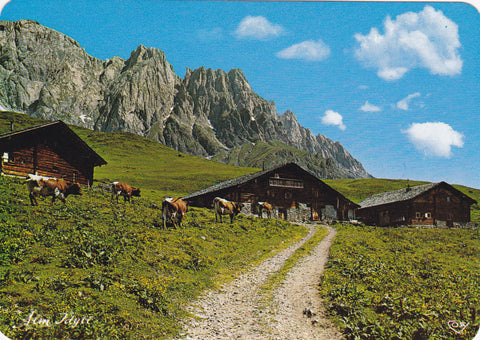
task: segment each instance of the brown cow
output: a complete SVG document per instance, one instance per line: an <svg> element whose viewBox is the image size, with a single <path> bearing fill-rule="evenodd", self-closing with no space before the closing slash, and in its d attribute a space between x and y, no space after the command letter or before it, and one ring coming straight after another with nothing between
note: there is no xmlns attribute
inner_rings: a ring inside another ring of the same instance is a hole
<svg viewBox="0 0 480 340"><path fill-rule="evenodd" d="M257 205L258 215L261 217L263 217L263 211L265 211L267 216L267 218L271 218L271 214L273 209L273 207L270 203L266 202L258 202Z"/></svg>
<svg viewBox="0 0 480 340"><path fill-rule="evenodd" d="M217 214L220 218L220 222L223 223L222 219L222 215L230 215L230 223L233 223L233 220L235 216L239 214L243 206L243 203L232 202L219 197L215 197L213 201L213 204L215 212L215 222L217 222Z"/></svg>
<svg viewBox="0 0 480 340"><path fill-rule="evenodd" d="M140 189L136 188L133 187L125 183L118 182L115 182L111 183L111 201L116 195L116 200L118 204L118 196L122 195L124 198L124 202L128 201L130 202L131 201L131 197L134 196L140 197Z"/></svg>
<svg viewBox="0 0 480 340"><path fill-rule="evenodd" d="M29 196L32 206L38 205L38 202L36 198L37 194L45 197L48 196L52 196L51 205L55 200L55 198L59 198L63 203L67 202L65 200L68 195L82 195L82 191L80 185L77 183L68 184L65 180L34 175L30 175L26 181L28 188L29 192Z"/></svg>
<svg viewBox="0 0 480 340"><path fill-rule="evenodd" d="M184 215L188 209L188 202L184 201L180 198L173 198L167 197L162 203L162 213L164 224L164 229L166 229L167 220L171 220L174 226L176 227L175 219L181 228Z"/></svg>

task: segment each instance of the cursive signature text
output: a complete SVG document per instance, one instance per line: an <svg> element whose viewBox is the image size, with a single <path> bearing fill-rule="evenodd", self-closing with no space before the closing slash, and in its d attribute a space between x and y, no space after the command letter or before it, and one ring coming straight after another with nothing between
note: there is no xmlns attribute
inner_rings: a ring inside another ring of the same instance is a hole
<svg viewBox="0 0 480 340"><path fill-rule="evenodd" d="M85 324L89 324L93 317L91 316L78 316L73 313L63 313L61 318L58 320L52 320L43 316L39 314L34 310L28 315L28 318L24 322L24 326L31 326L35 325L39 326L50 327L54 325L58 325L62 324L67 325L73 328L77 327L79 325Z"/></svg>

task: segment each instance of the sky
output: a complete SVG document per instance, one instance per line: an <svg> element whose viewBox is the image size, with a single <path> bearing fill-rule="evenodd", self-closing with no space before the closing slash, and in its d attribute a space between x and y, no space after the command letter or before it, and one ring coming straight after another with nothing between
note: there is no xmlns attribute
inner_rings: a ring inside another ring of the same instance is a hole
<svg viewBox="0 0 480 340"><path fill-rule="evenodd" d="M476 8L466 3L358 2L172 1L138 0L134 1L48 0L12 0L6 4L0 14L0 20L31 19L72 37L91 55L104 60L117 56L127 59L140 44L162 50L178 75L183 78L187 68L242 69L253 90L266 100L275 102L279 115L288 110L295 113L300 123L316 134L320 133L342 144L374 177L447 182L480 188L480 90L480 15Z"/></svg>

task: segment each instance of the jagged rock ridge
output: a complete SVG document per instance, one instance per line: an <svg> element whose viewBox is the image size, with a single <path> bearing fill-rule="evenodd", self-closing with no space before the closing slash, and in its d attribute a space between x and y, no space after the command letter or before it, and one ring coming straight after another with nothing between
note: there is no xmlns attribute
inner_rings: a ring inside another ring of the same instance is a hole
<svg viewBox="0 0 480 340"><path fill-rule="evenodd" d="M129 131L158 141L180 151L202 156L228 155L231 151L247 143L279 141L286 146L306 151L331 168L329 177L344 177L357 178L369 176L360 162L356 160L340 145L320 134L316 136L299 124L294 113L290 111L280 115L276 112L275 104L260 97L253 91L242 71L235 68L228 72L202 68L187 71L184 80L177 76L162 51L140 45L127 60L117 57L103 61L88 55L77 42L63 34L28 20L21 20L17 22L0 21L0 101L1 105L47 119L61 119L68 123L104 131ZM276 157L283 157L281 151Z"/></svg>

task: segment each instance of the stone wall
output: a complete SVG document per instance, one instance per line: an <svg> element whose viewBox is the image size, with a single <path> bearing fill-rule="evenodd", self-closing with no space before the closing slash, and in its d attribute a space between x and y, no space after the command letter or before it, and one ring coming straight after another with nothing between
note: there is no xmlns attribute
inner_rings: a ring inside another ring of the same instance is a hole
<svg viewBox="0 0 480 340"><path fill-rule="evenodd" d="M302 222L307 221L311 219L311 208L307 207L307 205L302 203L301 203L297 206L299 207L287 209L287 218L289 221Z"/></svg>
<svg viewBox="0 0 480 340"><path fill-rule="evenodd" d="M287 220L294 222L302 222L307 221L311 219L311 209L306 204L300 203L297 208L291 208L287 209ZM255 216L259 217L257 213L252 211L252 207L251 203L244 203L241 213L248 216ZM275 207L271 213L271 218L279 218L280 215L278 207ZM264 212L262 217L267 218L266 213Z"/></svg>

